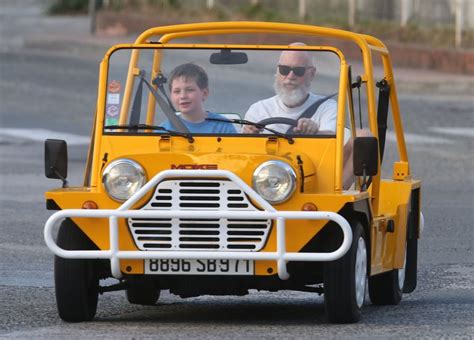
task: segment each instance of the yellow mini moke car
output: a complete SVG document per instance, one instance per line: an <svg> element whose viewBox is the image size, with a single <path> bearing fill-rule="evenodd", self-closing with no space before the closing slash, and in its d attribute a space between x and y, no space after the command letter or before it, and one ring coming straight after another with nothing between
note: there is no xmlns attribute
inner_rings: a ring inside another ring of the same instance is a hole
<svg viewBox="0 0 474 340"><path fill-rule="evenodd" d="M294 24L251 22L219 22L176 25L149 29L140 35L134 43L114 46L107 52L100 65L97 106L83 186L73 187L67 185L67 149L65 140L45 141L45 171L47 177L61 179L64 187L46 192L47 209L57 211L46 222L44 233L46 244L55 255L55 282L57 306L61 319L72 322L92 320L96 312L99 293L125 289L128 301L133 304L156 305L162 289L185 298L202 295L246 295L250 289L273 291L294 290L323 294L328 321L337 323L358 322L368 286L371 303L379 305L399 304L403 293L413 292L417 281L417 242L422 226L420 181L411 177L390 55L384 44L374 37L336 29ZM398 155L394 152L390 178L381 179L388 115L392 120ZM349 63L342 50L328 43L332 40L354 44L360 58ZM251 44L251 38L263 35L292 39L283 44ZM247 43L229 44L235 34L245 34ZM100 281L111 277L118 279L116 284L101 285ZM227 43L210 43L202 38L209 36ZM322 37L325 44L313 43Z"/></svg>

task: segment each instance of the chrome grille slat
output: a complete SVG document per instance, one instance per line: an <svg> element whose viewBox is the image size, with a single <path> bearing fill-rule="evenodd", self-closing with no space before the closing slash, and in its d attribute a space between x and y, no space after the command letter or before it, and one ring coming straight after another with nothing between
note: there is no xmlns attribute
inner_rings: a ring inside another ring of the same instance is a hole
<svg viewBox="0 0 474 340"><path fill-rule="evenodd" d="M184 249L222 251L257 251L261 249L268 237L271 227L271 220L257 219L217 219L207 218L193 219L189 218L139 219L128 218L128 225L136 244L140 250L166 249L171 250L180 250ZM151 199L142 209L147 210L178 210L215 211L225 210L238 211L254 211L258 210L248 199L246 195L236 184L227 180L188 179L186 180L167 180L159 183L154 192Z"/></svg>

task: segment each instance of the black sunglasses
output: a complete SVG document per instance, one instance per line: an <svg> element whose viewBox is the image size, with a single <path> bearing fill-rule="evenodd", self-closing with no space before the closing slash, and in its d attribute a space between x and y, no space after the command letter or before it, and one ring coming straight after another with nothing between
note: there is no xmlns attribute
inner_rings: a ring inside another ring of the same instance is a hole
<svg viewBox="0 0 474 340"><path fill-rule="evenodd" d="M304 76L305 72L307 68L311 68L311 66L305 67L306 66L292 67L285 65L278 65L278 69L279 73L283 76L287 76L292 70L296 76L300 77Z"/></svg>

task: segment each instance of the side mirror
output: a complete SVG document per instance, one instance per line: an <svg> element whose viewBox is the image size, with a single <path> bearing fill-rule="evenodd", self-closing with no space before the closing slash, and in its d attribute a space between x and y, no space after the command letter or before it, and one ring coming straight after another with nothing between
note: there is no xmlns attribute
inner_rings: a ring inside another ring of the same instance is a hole
<svg viewBox="0 0 474 340"><path fill-rule="evenodd" d="M244 64L248 62L248 57L246 53L240 52L233 52L229 49L222 49L221 52L216 53L212 53L210 57L210 63L219 65L224 64L230 65L235 64Z"/></svg>
<svg viewBox="0 0 474 340"><path fill-rule="evenodd" d="M64 140L48 139L45 142L45 176L48 178L62 179L64 188L66 185L68 156L67 153L67 145Z"/></svg>
<svg viewBox="0 0 474 340"><path fill-rule="evenodd" d="M354 139L353 162L354 175L359 176L373 176L377 174L378 170L378 143L376 137L357 137Z"/></svg>

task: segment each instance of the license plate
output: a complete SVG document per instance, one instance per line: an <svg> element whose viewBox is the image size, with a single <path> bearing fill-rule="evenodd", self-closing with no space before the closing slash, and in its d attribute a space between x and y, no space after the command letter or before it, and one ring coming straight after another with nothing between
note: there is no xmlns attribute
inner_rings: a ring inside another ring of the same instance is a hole
<svg viewBox="0 0 474 340"><path fill-rule="evenodd" d="M147 259L145 262L145 274L178 275L254 275L254 261L248 260L194 260L174 259L170 260L164 259Z"/></svg>

